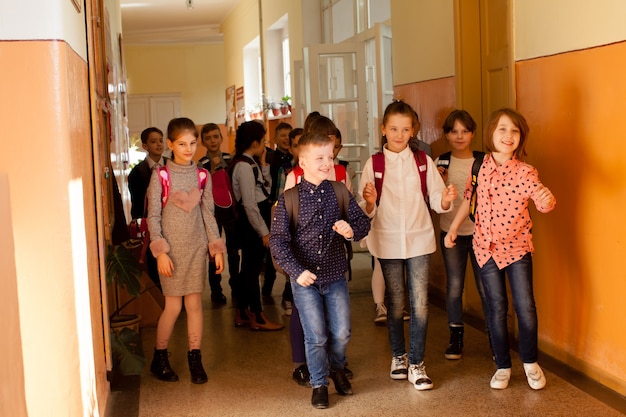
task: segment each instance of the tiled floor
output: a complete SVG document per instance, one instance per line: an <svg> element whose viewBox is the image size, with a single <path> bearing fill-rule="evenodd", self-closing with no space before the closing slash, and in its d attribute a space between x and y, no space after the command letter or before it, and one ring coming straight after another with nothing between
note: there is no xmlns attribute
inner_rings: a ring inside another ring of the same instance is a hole
<svg viewBox="0 0 626 417"><path fill-rule="evenodd" d="M208 288L205 295L205 331L202 350L204 365L209 377L208 383L196 386L190 382L186 359L186 328L184 315L179 319L170 346L172 366L182 379L176 383L161 382L150 376L148 366L140 380L138 402L120 407L120 393L113 393L107 415L115 416L293 416L325 415L330 416L497 416L620 416L626 414L626 400L590 381L583 391L567 381L586 381L579 375L572 377L571 371L548 358L543 363L548 382L544 391L533 391L527 385L521 364L515 355L512 379L508 389L500 391L490 389L489 383L494 367L484 332L466 325L464 357L457 361L447 361L443 355L448 339L447 321L444 310L431 304L426 353L427 371L434 383L434 390L418 392L407 381L393 381L388 377L390 358L386 327L374 325L370 281L370 257L365 254L356 254L353 261L354 279L350 284L353 334L348 350L349 367L354 371L353 396L340 397L330 385L330 407L326 410L314 410L310 404L311 389L299 386L290 379L292 371L288 332L288 317L281 316L280 295L284 281L280 275L274 287L274 305L266 305L265 309L270 317L284 321L287 327L279 332L263 333L233 326L233 311L228 290L229 304L216 308L211 307ZM144 348L151 361L155 333L154 327L142 330Z"/></svg>

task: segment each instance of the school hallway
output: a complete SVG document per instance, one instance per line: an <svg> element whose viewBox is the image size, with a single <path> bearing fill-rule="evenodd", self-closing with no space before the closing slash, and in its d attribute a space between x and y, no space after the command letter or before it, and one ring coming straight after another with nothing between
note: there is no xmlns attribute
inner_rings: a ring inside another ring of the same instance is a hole
<svg viewBox="0 0 626 417"><path fill-rule="evenodd" d="M276 332L253 332L246 328L235 328L233 324L234 313L226 276L221 280L229 303L223 306L212 306L208 284L204 296L204 337L202 345L203 363L208 376L207 384L195 385L190 382L187 360L186 322L183 312L177 323L169 348L172 368L178 373L180 381L173 383L159 381L149 373L156 328L142 328L143 346L148 362L141 377L129 378L123 389L113 387L106 417L215 416L397 416L419 415L424 416L598 416L609 417L626 415L626 399L540 353L539 362L546 374L547 384L544 390L534 391L528 386L519 358L513 351L513 368L509 388L495 391L489 387L490 378L495 370L485 333L477 320L466 324L463 359L450 361L443 358L449 335L446 316L440 300L431 300L425 363L427 372L435 387L428 391L418 391L405 380L396 381L389 378L390 354L386 326L375 326L370 282L371 272L370 256L366 253L356 253L352 262L354 277L350 284L352 318L352 337L348 347L349 368L354 372L352 396L339 396L331 380L329 387L329 409L315 410L310 403L312 389L298 386L293 380L288 324L289 317L282 315L280 304L284 279L279 273L273 289L273 306L265 299L265 310L271 319L282 319L286 329ZM408 342L408 321L405 327Z"/></svg>

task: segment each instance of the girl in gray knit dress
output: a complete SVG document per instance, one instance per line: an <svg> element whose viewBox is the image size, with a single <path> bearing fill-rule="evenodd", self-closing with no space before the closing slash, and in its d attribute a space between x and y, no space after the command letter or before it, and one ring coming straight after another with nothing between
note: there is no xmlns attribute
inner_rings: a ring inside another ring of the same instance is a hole
<svg viewBox="0 0 626 417"><path fill-rule="evenodd" d="M207 171L197 167L192 158L196 151L198 136L195 124L189 118L178 118L170 121L167 133L167 147L172 150L172 160L167 160L166 169L154 169L147 192L148 224L151 239L150 248L156 259L166 304L158 322L154 356L150 370L158 379L171 382L178 381L178 376L169 365L167 347L175 323L184 303L187 316L188 340L189 346L188 359L192 383L204 383L208 379L202 365L200 347L203 329L202 296L208 271L209 254L215 257L216 270L219 274L224 268L223 254L226 250L224 243L220 237L215 219L210 177Z"/></svg>

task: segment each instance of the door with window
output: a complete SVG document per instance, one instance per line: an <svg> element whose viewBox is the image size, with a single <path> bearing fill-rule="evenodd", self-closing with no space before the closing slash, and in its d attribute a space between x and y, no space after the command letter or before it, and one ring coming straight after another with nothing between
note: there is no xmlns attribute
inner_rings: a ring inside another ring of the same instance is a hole
<svg viewBox="0 0 626 417"><path fill-rule="evenodd" d="M365 78L365 57L363 44L346 42L337 44L322 44L314 45L304 48L304 79L306 112L317 111L333 120L341 132L343 148L338 158L348 162L356 175L353 179L353 188L357 188L362 168L371 153L368 138L367 117L367 94Z"/></svg>

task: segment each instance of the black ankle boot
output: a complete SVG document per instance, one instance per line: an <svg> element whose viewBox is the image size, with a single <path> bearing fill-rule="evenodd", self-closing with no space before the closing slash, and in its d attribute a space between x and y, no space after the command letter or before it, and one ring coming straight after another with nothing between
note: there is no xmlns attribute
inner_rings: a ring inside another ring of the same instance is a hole
<svg viewBox="0 0 626 417"><path fill-rule="evenodd" d="M445 356L446 359L460 359L462 356L463 343L464 329L464 324L452 323L449 325L450 333L450 340L448 348L446 349Z"/></svg>
<svg viewBox="0 0 626 417"><path fill-rule="evenodd" d="M167 349L157 350L155 347L154 355L150 370L159 380L170 382L175 382L179 379L176 373L171 369L168 358L168 353Z"/></svg>
<svg viewBox="0 0 626 417"><path fill-rule="evenodd" d="M192 383L199 384L206 383L208 379L203 367L201 359L201 351L198 349L194 349L188 352L188 360Z"/></svg>

